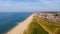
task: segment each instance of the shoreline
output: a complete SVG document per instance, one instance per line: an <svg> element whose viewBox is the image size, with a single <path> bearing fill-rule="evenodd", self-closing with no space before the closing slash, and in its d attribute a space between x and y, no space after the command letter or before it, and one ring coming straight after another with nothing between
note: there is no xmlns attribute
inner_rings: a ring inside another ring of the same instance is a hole
<svg viewBox="0 0 60 34"><path fill-rule="evenodd" d="M25 20L19 23L14 27L6 33L4 34L23 34L24 31L27 27L32 21L34 14L31 15L25 19Z"/></svg>

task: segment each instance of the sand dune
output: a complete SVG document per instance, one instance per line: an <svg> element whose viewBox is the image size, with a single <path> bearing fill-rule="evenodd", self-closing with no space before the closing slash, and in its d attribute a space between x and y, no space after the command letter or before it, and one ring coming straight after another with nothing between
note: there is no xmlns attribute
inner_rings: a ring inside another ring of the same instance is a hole
<svg viewBox="0 0 60 34"><path fill-rule="evenodd" d="M23 34L24 31L31 22L33 18L34 14L31 15L25 20L17 25L15 25L17 26L11 29L11 30L6 33L7 34Z"/></svg>

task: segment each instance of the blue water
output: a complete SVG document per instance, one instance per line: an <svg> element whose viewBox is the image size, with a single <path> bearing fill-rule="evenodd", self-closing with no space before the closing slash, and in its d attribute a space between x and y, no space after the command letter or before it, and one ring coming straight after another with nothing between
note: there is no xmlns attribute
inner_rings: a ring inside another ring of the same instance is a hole
<svg viewBox="0 0 60 34"><path fill-rule="evenodd" d="M16 22L20 22L27 18L27 17L33 13L29 12L0 12L0 34L2 34L7 31L9 30L17 24Z"/></svg>

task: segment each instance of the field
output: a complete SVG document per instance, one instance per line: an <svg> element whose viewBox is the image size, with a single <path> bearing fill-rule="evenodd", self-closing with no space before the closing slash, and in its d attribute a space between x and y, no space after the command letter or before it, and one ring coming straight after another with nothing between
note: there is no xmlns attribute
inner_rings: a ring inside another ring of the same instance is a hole
<svg viewBox="0 0 60 34"><path fill-rule="evenodd" d="M48 34L48 32L44 30L38 22L37 22L36 18L33 18L32 22L24 32L24 34Z"/></svg>
<svg viewBox="0 0 60 34"><path fill-rule="evenodd" d="M60 34L60 24L56 23L53 23L49 21L41 19L42 18L37 17L37 20L40 25L50 34Z"/></svg>
<svg viewBox="0 0 60 34"><path fill-rule="evenodd" d="M56 23L53 23L51 22L38 17L39 16L34 16L33 20L32 21L32 22L24 32L24 34L60 34L60 24Z"/></svg>

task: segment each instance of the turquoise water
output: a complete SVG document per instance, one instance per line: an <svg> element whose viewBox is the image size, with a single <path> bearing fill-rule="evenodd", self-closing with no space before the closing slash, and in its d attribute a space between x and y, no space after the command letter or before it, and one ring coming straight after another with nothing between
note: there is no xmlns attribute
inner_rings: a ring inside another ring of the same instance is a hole
<svg viewBox="0 0 60 34"><path fill-rule="evenodd" d="M29 12L0 12L0 34L2 34L7 31L9 30L17 24L16 22L20 22L27 18L27 17L33 13Z"/></svg>

